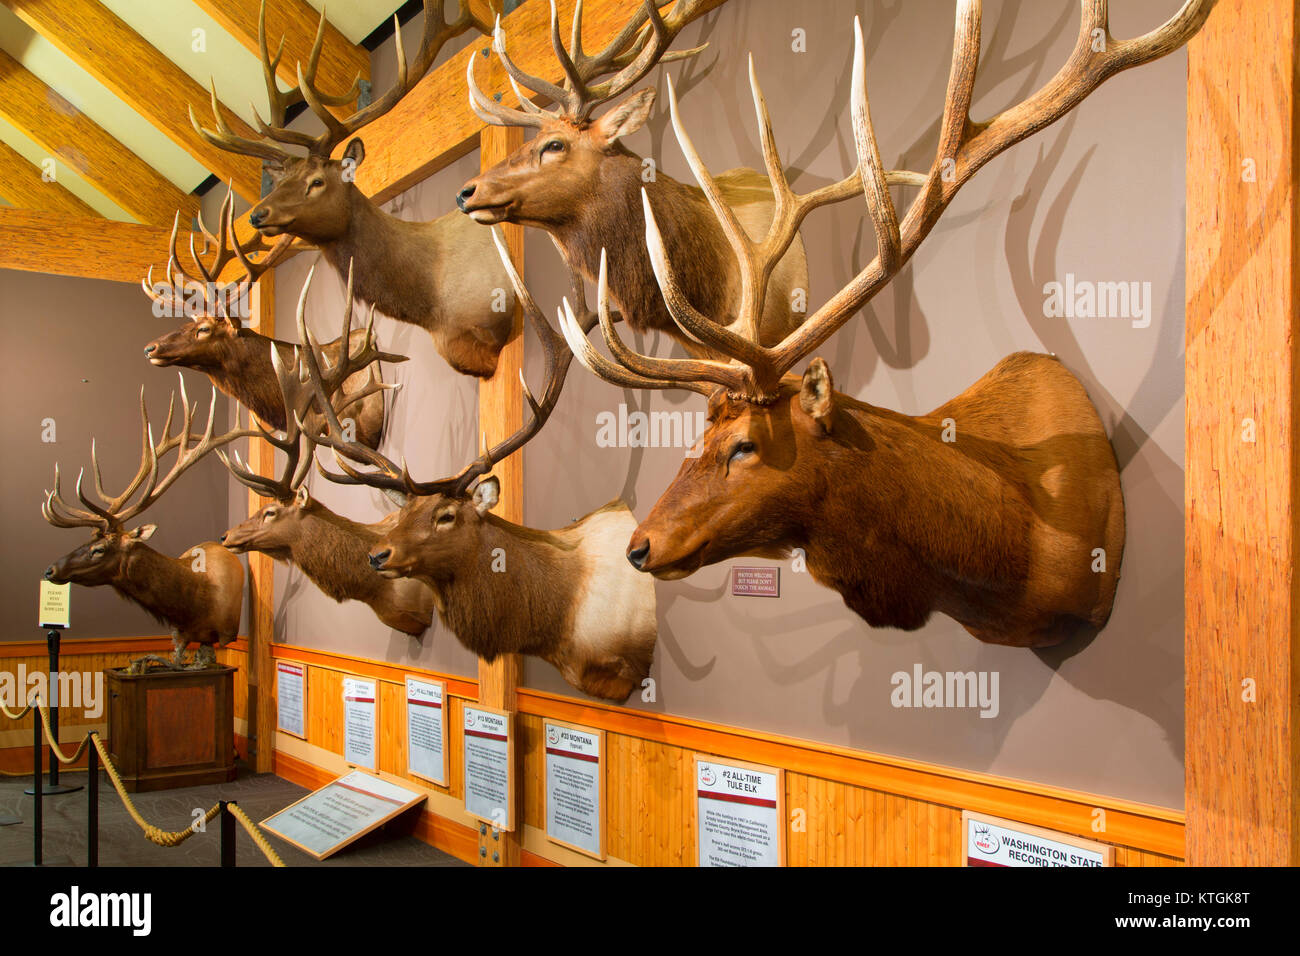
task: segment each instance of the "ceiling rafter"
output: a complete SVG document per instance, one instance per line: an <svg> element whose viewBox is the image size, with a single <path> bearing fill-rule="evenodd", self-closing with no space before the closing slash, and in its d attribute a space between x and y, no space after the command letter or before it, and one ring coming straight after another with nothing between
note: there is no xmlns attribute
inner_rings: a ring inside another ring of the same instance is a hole
<svg viewBox="0 0 1300 956"><path fill-rule="evenodd" d="M0 142L0 196L15 207L43 212L51 212L78 216L91 219L100 218L98 213L56 180L50 181L45 178L41 169L5 143Z"/></svg>
<svg viewBox="0 0 1300 956"><path fill-rule="evenodd" d="M155 225L169 225L179 209L186 223L198 212L199 200L175 186L5 52L0 51L0 115L136 219Z"/></svg>
<svg viewBox="0 0 1300 956"><path fill-rule="evenodd" d="M203 141L195 132L188 117L191 104L201 116L209 113L210 93L108 9L94 0L54 3L43 0L0 0L28 25L115 94L220 179L233 183L238 194L253 202L260 196L262 178L260 160L222 150ZM254 131L223 105L221 115L238 136L256 137Z"/></svg>

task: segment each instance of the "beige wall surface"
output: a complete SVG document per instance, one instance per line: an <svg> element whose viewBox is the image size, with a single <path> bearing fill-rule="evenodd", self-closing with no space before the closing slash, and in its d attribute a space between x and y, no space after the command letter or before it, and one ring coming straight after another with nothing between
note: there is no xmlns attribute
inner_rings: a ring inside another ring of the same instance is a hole
<svg viewBox="0 0 1300 956"><path fill-rule="evenodd" d="M658 700L628 705L1176 807L1182 805L1183 277L1185 54L1113 78L1063 122L996 159L969 184L903 273L822 349L840 391L906 413L924 413L960 392L1006 355L1021 348L1055 353L1078 376L1097 405L1120 462L1129 523L1122 579L1110 624L1092 641L1039 652L980 644L950 618L937 615L918 632L869 628L832 592L782 566L780 599L731 597L727 585L731 566L773 564L747 558L704 569L684 581L658 583L660 638L654 670ZM671 65L686 125L711 170L760 163L745 58L752 50L772 116L780 152L800 192L836 179L851 169L853 151L848 115L853 13L862 13L872 110L883 159L889 166L926 169L933 154L951 53L952 2L884 3L746 1L730 3L684 33L678 45L710 44L694 65ZM526 522L555 527L621 492L643 519L682 464L681 449L597 448L597 414L619 410L703 410L703 400L684 392L624 392L576 367L550 426L526 451ZM982 65L972 116L983 118L1034 91L1065 61L1077 31L1078 3L985 3ZM855 201L813 213L804 226L814 309L875 255L864 205ZM967 709L895 709L890 676L919 664L926 670L997 672L1001 707L992 719ZM1069 274L1080 280L1150 282L1150 326L1136 329L1131 320L1045 318L1043 286ZM661 99L649 126L626 143L676 179L691 180L670 127L662 78L656 75ZM548 311L564 292L547 239L530 234L526 273L535 295ZM1150 29L1176 10L1173 0L1113 4L1112 31L1122 38ZM525 685L572 694L550 666L528 659ZM653 336L639 344L655 354L682 354ZM805 31L807 53L792 51L796 30ZM894 190L900 205L914 192Z"/></svg>
<svg viewBox="0 0 1300 956"><path fill-rule="evenodd" d="M5 464L0 472L0 510L3 545L0 549L0 597L7 612L0 640L32 640L42 636L37 626L38 581L49 563L90 539L90 529L58 529L47 523L39 513L45 490L52 487L55 462L61 465L63 499L75 505L77 471L86 467L85 491L94 498L90 469L90 443L95 438L106 490L113 495L123 490L141 461L139 399L142 384L156 439L160 439L170 393L178 388L177 371L152 368L142 353L145 344L179 322L157 317L138 285L0 270L0 325L5 339L0 354L0 400L7 411L0 422ZM226 471L215 456L199 463L128 529L149 522L159 526L149 545L168 555L178 555L196 543L217 538L227 527L222 511L226 490ZM71 591L72 626L66 634L74 638L155 635L163 628L137 605L123 601L108 587L76 587ZM185 371L187 393L205 417L212 390L205 376ZM43 419L54 419L56 442L42 442ZM218 393L218 423L226 421L228 401Z"/></svg>
<svg viewBox="0 0 1300 956"><path fill-rule="evenodd" d="M1054 352L1082 380L1114 439L1128 508L1128 538L1117 602L1109 626L1092 641L1041 652L982 645L946 616L915 632L868 628L833 593L783 565L779 600L730 597L726 584L731 566L771 563L746 559L704 569L685 581L657 584L661 638L655 661L656 700L627 705L1176 807L1182 804L1183 167L1186 58L1180 54L1109 81L1068 119L989 164L964 190L911 264L822 350L842 392L907 413L926 412L964 389L1008 353L1021 349ZM801 192L842 177L853 163L848 111L852 15L863 13L873 116L886 164L925 170L933 153L951 52L952 4L946 0L876 3L735 0L683 33L680 47L708 41L709 49L690 65L673 65L686 123L711 169L761 164L744 62L753 50L774 121L780 152ZM625 393L575 366L551 423L525 450L525 522L534 527L557 528L621 493L643 519L682 461L682 448L598 448L597 415L628 410L696 412L704 403L689 393ZM458 470L473 454L477 431L475 382L449 372L421 331L380 318L382 346L411 355L411 362L385 373L402 384L383 449L425 476ZM335 604L292 570L277 576L276 639L463 674L475 674L475 660L438 624L419 642L384 628L362 604ZM1063 64L1077 31L1077 3L986 3L983 64L973 111L977 119L1026 96ZM812 307L822 302L874 256L871 230L860 201L815 212L802 229L810 260ZM1000 694L996 718L966 709L894 709L889 676L919 664L926 670L996 672ZM1130 319L1046 318L1043 286L1070 273L1080 280L1151 283L1150 326L1136 329ZM472 154L395 201L402 218L432 218L451 209L454 191L478 169ZM668 122L661 72L654 74L661 96L649 126L626 142L669 175L690 180ZM526 279L548 316L567 289L557 256L544 234L528 233ZM309 486L322 501L358 520L376 520L391 507L376 491L332 486L314 475ZM1112 31L1122 38L1149 29L1174 11L1173 0L1116 3ZM334 337L343 282L322 267L309 298L313 327ZM292 310L311 255L278 270L277 327L281 338L294 338ZM529 659L526 686L577 696L550 665ZM637 344L657 354L681 353L653 336ZM527 368L529 383L540 383L540 361L533 347ZM792 50L796 29L804 32L806 53Z"/></svg>

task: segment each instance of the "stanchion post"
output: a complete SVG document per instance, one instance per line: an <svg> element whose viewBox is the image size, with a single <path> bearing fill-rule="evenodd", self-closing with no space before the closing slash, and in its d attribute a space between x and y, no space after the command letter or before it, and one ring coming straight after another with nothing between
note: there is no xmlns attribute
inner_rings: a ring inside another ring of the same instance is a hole
<svg viewBox="0 0 1300 956"><path fill-rule="evenodd" d="M221 837L221 867L236 867L235 818L229 810L229 802L220 800Z"/></svg>
<svg viewBox="0 0 1300 956"><path fill-rule="evenodd" d="M50 728L50 745L49 782L43 789L35 785L24 792L30 795L53 795L74 792L82 789L81 785L68 785L59 782L59 762L55 754L55 746L59 740L58 731L58 710L59 706L58 689L60 634L58 629L51 627L47 633L48 673ZM39 730L40 718L37 713L36 724Z"/></svg>
<svg viewBox="0 0 1300 956"><path fill-rule="evenodd" d="M99 780L98 751L92 738L88 746L87 819L87 867L94 868L98 866L98 802Z"/></svg>
<svg viewBox="0 0 1300 956"><path fill-rule="evenodd" d="M33 721L33 786L30 792L34 794L33 833L33 866L42 866L43 797L42 790L42 725L39 709L34 705L31 711Z"/></svg>

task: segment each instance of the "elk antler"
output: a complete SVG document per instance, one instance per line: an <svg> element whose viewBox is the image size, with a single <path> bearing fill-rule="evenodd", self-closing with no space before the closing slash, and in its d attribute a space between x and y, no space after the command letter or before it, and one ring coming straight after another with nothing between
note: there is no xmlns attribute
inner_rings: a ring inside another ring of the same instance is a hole
<svg viewBox="0 0 1300 956"><path fill-rule="evenodd" d="M211 144L225 150L255 156L277 165L295 157L286 146L306 148L308 155L328 158L335 147L361 128L389 111L428 71L445 42L477 25L465 0L458 0L458 16L450 23L445 18L442 0L424 0L424 29L415 59L408 65L397 15L394 20L398 74L396 82L383 96L339 119L329 107L341 107L358 102L362 88L359 76L345 94L328 95L316 88L317 73L327 20L322 10L316 37L306 66L297 63L298 87L281 93L275 80L285 43L283 36L273 58L270 54L265 31L265 0L262 0L259 22L259 45L270 109L269 123L253 108L255 123L263 138L258 141L233 134L220 113L214 84L212 88L212 108L218 129L214 132L202 127L191 105L190 120L198 135ZM326 128L316 137L287 128L287 108L304 101Z"/></svg>
<svg viewBox="0 0 1300 956"><path fill-rule="evenodd" d="M981 0L958 0L952 65L935 159L927 174L885 172L881 162L867 99L864 50L860 25L856 17L851 114L858 164L853 177L801 197L791 193L775 149L767 109L750 59L750 75L766 167L776 199L776 211L766 237L751 241L723 200L683 127L671 81L668 87L673 126L680 144L739 262L742 282L738 332L706 319L689 304L679 286L643 189L647 244L655 275L672 318L682 331L732 360L654 358L638 354L622 343L607 318L607 291L602 257L600 303L602 333L618 364L600 356L577 327L565 319L564 334L581 362L596 374L620 385L685 388L706 394L721 385L731 396L762 404L776 399L782 376L801 359L820 346L884 286L913 255L964 183L993 157L1062 117L1112 75L1168 54L1185 43L1203 24L1217 0L1187 0L1177 14L1155 30L1132 40L1118 41L1110 36L1106 0L1083 0L1079 38L1063 68L1035 94L984 122L972 122L969 113L978 60L981 19ZM877 255L859 274L777 345L762 347L757 334L768 277L810 209L860 193L864 194L877 240ZM900 222L888 190L889 185L914 185L922 187Z"/></svg>
<svg viewBox="0 0 1300 956"><path fill-rule="evenodd" d="M237 240L234 225L234 194L231 186L220 208L217 235L208 230L200 215L197 221L204 238L202 249L195 249L194 235L190 235L189 252L198 276L190 273L180 266L177 245L179 230L179 211L175 219L169 245L169 257L166 268L167 282L153 283L152 268L141 283L144 292L153 300L164 304L173 315L183 315L194 311L187 301L192 294L197 294L203 302L203 314L229 321L237 327L241 324L239 304L248 290L264 273L284 260L293 241L293 236L284 235L270 248L256 231L244 245ZM232 259L238 259L244 274L234 282L220 285L220 276ZM215 248L211 262L206 264L202 258ZM258 252L266 253L256 260L250 257Z"/></svg>
<svg viewBox="0 0 1300 956"><path fill-rule="evenodd" d="M531 414L529 420L511 436L489 449L484 438L482 453L455 476L420 483L412 478L404 460L400 467L378 452L356 442L344 442L334 409L325 412L330 433L317 439L332 448L343 474L321 471L331 481L347 484L363 484L404 495L426 496L440 494L456 497L464 495L473 482L528 442L545 424L559 399L572 357L561 336L547 322L514 266L499 229L492 227L493 239L519 301L543 349L545 386L540 401L536 399L520 371L520 379ZM573 295L582 319L572 318L574 307L565 298L564 306L573 322L588 331L597 320L586 308L581 276L570 270ZM303 358L319 402L324 393L314 352L310 349ZM376 468L369 473L352 467L343 455ZM300 315L300 335L307 336L306 328Z"/></svg>
<svg viewBox="0 0 1300 956"><path fill-rule="evenodd" d="M318 396L303 355L311 353L314 360L319 348L306 329L306 301L314 274L314 265L303 284L297 307L298 328L303 344L295 347L295 361L287 366L276 347L272 349L272 359L286 413L285 437L279 438L259 426L261 436L285 453L285 463L278 477L270 478L260 475L243 462L236 449L233 459L220 450L218 455L237 480L264 496L286 501L294 496L309 471L320 436L313 435L302 425ZM340 436L343 431L330 401L350 376L365 368L371 369L367 385L347 397L349 406L373 394L401 386L381 382L374 375L374 363L379 361L400 362L408 360L406 356L379 351L373 334L374 308L370 309L362 347L355 355L351 351L353 305L353 264L350 260L338 362L323 373L318 370L325 361L323 355L316 361L317 379L325 396L324 407L329 407L335 417L326 419Z"/></svg>
<svg viewBox="0 0 1300 956"><path fill-rule="evenodd" d="M84 467L79 473L76 484L76 494L84 508L70 507L61 497L59 468L56 462L54 488L47 492L41 511L47 521L58 527L96 527L105 533L117 531L148 508L185 472L210 452L240 438L258 434L257 430L236 428L219 435L215 434L216 390L214 386L206 426L202 435L194 436L191 430L195 414L180 376L181 413L181 430L172 435L175 406L175 392L171 396L161 442L155 443L142 388L140 398L142 433L142 460L137 472L124 491L117 496L109 496L104 490L95 442L91 443L91 464L95 492L101 504L91 501L83 491ZM159 479L159 461L172 450L177 450L176 460L166 475ZM131 504L127 504L138 491L140 496Z"/></svg>
<svg viewBox="0 0 1300 956"><path fill-rule="evenodd" d="M696 15L704 0L678 0L668 17L660 15L654 0L645 0L641 8L600 53L590 57L583 52L581 41L582 1L575 3L569 51L561 41L556 4L551 0L550 26L552 47L566 77L561 86L523 72L506 53L504 32L498 16L493 35L493 45L522 109L509 109L481 92L474 77L474 57L467 63L467 81L471 107L481 120L494 125L540 127L547 119L563 116L578 124L585 123L597 106L617 97L639 81L659 62L671 62L697 55L705 46L672 53L665 52L682 28ZM521 90L521 86L558 104L554 113L535 106ZM611 79L593 85L592 79L615 70Z"/></svg>

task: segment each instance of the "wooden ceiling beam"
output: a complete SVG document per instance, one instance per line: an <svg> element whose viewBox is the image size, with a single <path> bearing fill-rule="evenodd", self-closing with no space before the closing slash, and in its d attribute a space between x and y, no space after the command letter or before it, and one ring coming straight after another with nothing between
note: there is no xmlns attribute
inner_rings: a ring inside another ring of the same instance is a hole
<svg viewBox="0 0 1300 956"><path fill-rule="evenodd" d="M139 283L151 266L164 271L168 257L171 227L119 222L102 218L91 219L60 212L39 212L26 209L0 208L0 232L5 238L0 244L0 268ZM189 233L178 236L178 246L188 249ZM141 291L141 308L150 308L150 302Z"/></svg>
<svg viewBox="0 0 1300 956"><path fill-rule="evenodd" d="M6 53L0 50L0 115L136 219L153 225L170 225L178 209L187 224L197 212L200 203L197 198L180 190Z"/></svg>
<svg viewBox="0 0 1300 956"><path fill-rule="evenodd" d="M41 169L5 143L0 142L0 196L15 207L41 212L59 213L90 219L99 218L98 213L57 181L45 181Z"/></svg>
<svg viewBox="0 0 1300 956"><path fill-rule="evenodd" d="M304 0L275 0L267 5L266 24L268 46L273 56L281 37L285 37L285 51L277 72L279 78L288 88L297 86L296 64L308 62L320 15ZM319 88L325 93L338 94L348 90L358 76L365 81L370 81L370 57L367 50L351 42L327 20L318 73ZM258 20L261 0L194 0L197 6L259 58Z"/></svg>
<svg viewBox="0 0 1300 956"><path fill-rule="evenodd" d="M189 105L210 123L210 93L99 2L51 2L47 0L2 0L21 20L64 53L219 178L234 183L237 193L255 203L261 192L261 161L256 158L233 153L207 144L194 131L189 118ZM224 120L237 135L256 138L252 128L222 106Z"/></svg>

